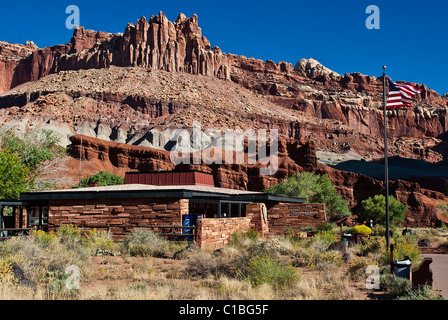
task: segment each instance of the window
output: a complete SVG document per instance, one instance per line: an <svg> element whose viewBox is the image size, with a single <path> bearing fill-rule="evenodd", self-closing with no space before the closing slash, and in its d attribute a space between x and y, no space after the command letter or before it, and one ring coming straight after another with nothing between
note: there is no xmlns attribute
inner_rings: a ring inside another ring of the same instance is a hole
<svg viewBox="0 0 448 320"><path fill-rule="evenodd" d="M38 207L32 207L30 208L29 217L29 225L31 226L35 226L39 225L39 216L40 208Z"/></svg>
<svg viewBox="0 0 448 320"><path fill-rule="evenodd" d="M47 206L33 206L29 208L29 219L28 224L30 227L39 226L39 227L46 226L48 225L49 211L49 207Z"/></svg>

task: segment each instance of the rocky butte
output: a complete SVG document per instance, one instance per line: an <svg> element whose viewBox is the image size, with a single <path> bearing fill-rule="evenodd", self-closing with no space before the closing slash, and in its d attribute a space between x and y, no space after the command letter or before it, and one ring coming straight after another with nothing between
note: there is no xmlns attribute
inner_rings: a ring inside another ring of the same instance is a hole
<svg viewBox="0 0 448 320"><path fill-rule="evenodd" d="M0 123L3 130L11 128L20 132L34 126L53 130L60 136L62 145L71 145L74 153L60 170L69 177L77 177L80 136L84 137L85 176L103 169L122 174L127 171L169 169L175 168L166 156L170 131L180 128L192 128L194 121L200 122L204 129L277 129L281 137L279 171L273 176L260 176L258 168L248 165L223 165L201 166L201 170L214 172L216 186L255 190L262 190L295 172L306 170L329 174L341 195L348 200L356 212L361 200L384 191L384 183L359 173L342 171L326 165L333 159L356 159L368 162L383 157L382 78L355 73L340 75L312 59L300 59L297 63L265 61L223 52L204 38L196 14L189 18L182 14L172 23L162 12L147 19L143 17L134 24L129 23L119 35L76 28L69 43L39 49L32 41L24 45L0 42ZM390 156L423 161L444 169L447 159L447 95L441 96L423 84L414 84L423 91L417 98L415 108L387 111ZM433 179L419 178L391 182L392 193L409 207L408 217L414 226L437 224L436 204L445 200L443 183L437 187Z"/></svg>

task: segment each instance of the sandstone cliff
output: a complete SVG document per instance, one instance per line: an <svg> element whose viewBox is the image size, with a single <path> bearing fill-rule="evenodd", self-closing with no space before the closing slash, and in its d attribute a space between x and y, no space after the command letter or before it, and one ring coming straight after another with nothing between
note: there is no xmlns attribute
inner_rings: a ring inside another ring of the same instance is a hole
<svg viewBox="0 0 448 320"><path fill-rule="evenodd" d="M171 71L179 71L216 77L222 79L230 79L230 66L227 58L218 47L211 47L210 43L202 34L201 29L198 25L198 19L196 15L188 19L182 13L174 23L169 21L161 11L158 16L152 16L148 21L143 16L135 25L131 23L126 27L124 34L112 34L87 30L82 27L76 28L70 43L34 50L29 50L26 54L22 54L19 60L4 55L0 56L0 71L4 79L0 85L0 93L7 91L23 83L37 80L50 74L68 70L76 70L96 68L106 68L112 65L121 67L136 66ZM0 47L0 53L9 45L2 43Z"/></svg>
<svg viewBox="0 0 448 320"><path fill-rule="evenodd" d="M122 175L126 172L186 169L193 169L213 173L216 187L220 187L244 190L263 191L287 177L297 172L312 171L322 174L328 174L341 196L347 200L356 214L361 201L377 194L384 193L384 182L373 179L363 175L337 170L318 163L316 155L316 147L313 142L282 139L279 144L279 170L272 176L260 175L260 164L249 165L246 160L244 164L236 165L217 164L205 165L176 165L171 161L169 152L156 149L109 142L84 136L81 150L81 136L71 136L72 169L67 171L67 175L78 177L78 159L81 152L83 161L83 177L96 173L102 169ZM448 200L442 193L421 188L419 184L407 181L397 180L390 183L391 194L408 206L407 218L409 226L413 227L436 226L440 223L437 218L436 208L437 204ZM235 157L234 153L229 156Z"/></svg>

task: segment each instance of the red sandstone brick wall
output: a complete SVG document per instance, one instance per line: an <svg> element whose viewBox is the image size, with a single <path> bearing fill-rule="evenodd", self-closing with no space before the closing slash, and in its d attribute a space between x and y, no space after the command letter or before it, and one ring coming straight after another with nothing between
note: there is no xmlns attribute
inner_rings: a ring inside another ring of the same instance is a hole
<svg viewBox="0 0 448 320"><path fill-rule="evenodd" d="M325 206L324 204L308 204L286 203L280 203L268 209L268 217L269 231L270 235L284 235L287 228L298 232L301 228L308 227L316 227L326 221Z"/></svg>
<svg viewBox="0 0 448 320"><path fill-rule="evenodd" d="M251 218L251 228L255 230L259 233L260 236L264 236L269 234L269 229L268 220L266 220L267 216L263 214L263 210L267 210L266 205L263 203L251 203L246 206L246 216Z"/></svg>
<svg viewBox="0 0 448 320"><path fill-rule="evenodd" d="M82 231L87 231L94 228L101 229L106 229L112 232L114 238L119 239L136 227L153 226L182 225L182 221L181 214L188 214L188 199L175 199L101 199L89 200L85 199L81 200L53 200L50 202L49 219L49 229L53 230L62 224L67 225L77 225Z"/></svg>
<svg viewBox="0 0 448 320"><path fill-rule="evenodd" d="M206 218L198 220L197 233L196 239L198 247L209 249L218 249L223 247L228 244L231 234L238 231L245 232L250 229L251 218L247 217L239 217L237 218Z"/></svg>

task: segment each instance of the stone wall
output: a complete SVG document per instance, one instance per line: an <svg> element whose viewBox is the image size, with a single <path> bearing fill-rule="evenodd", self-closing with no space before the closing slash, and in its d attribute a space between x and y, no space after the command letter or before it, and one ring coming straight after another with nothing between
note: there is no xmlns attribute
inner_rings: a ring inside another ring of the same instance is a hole
<svg viewBox="0 0 448 320"><path fill-rule="evenodd" d="M268 222L270 235L284 235L287 229L293 230L296 232L305 227L315 227L326 221L325 204L309 204L287 203L279 203L267 209L268 211Z"/></svg>
<svg viewBox="0 0 448 320"><path fill-rule="evenodd" d="M49 229L53 230L62 224L67 225L77 225L82 231L87 231L94 228L107 230L111 231L115 239L119 240L136 227L155 226L182 225L182 215L188 213L188 207L189 203L188 199L122 199L116 200L112 199L76 200L51 200L49 207Z"/></svg>
<svg viewBox="0 0 448 320"><path fill-rule="evenodd" d="M267 217L267 206L263 203L251 203L246 206L246 216L251 218L251 222L250 227L258 232L260 236L268 235L269 231L269 227Z"/></svg>
<svg viewBox="0 0 448 320"><path fill-rule="evenodd" d="M235 232L247 232L251 227L251 218L247 217L239 217L237 218L207 218L198 220L197 233L196 240L197 244L200 248L211 249L215 250L224 247L229 241L229 237Z"/></svg>

